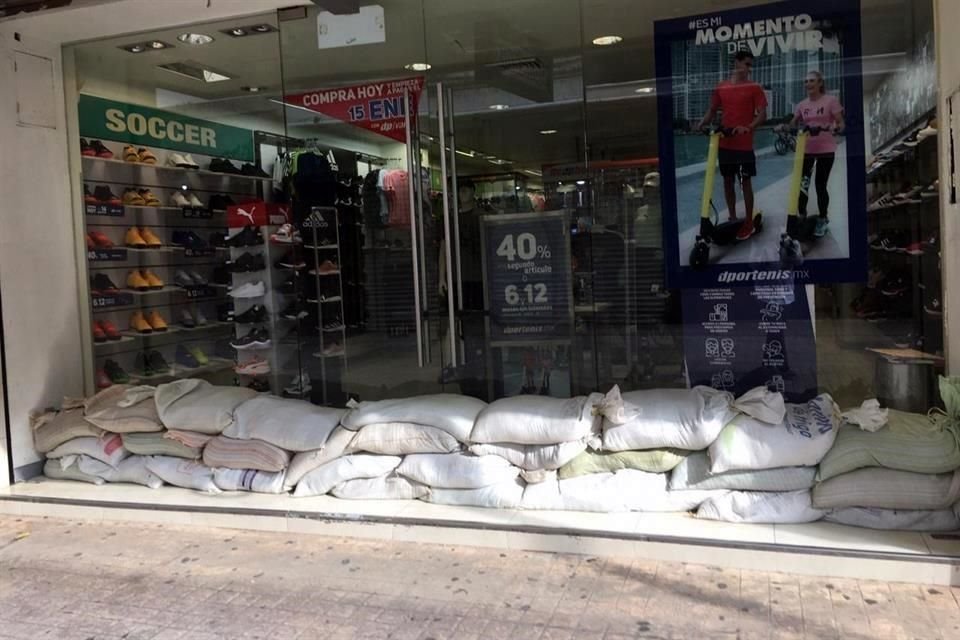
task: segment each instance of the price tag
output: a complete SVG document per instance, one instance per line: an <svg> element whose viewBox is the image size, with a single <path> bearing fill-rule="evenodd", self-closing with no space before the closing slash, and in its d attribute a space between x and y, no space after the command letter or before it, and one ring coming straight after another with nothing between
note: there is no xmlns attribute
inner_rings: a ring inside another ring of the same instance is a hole
<svg viewBox="0 0 960 640"><path fill-rule="evenodd" d="M85 204L85 211L87 215L122 217L126 214L122 205L112 205L104 203L102 204Z"/></svg>
<svg viewBox="0 0 960 640"><path fill-rule="evenodd" d="M191 299L211 297L215 294L213 289L206 285L193 286L195 287L183 288L187 298Z"/></svg>
<svg viewBox="0 0 960 640"><path fill-rule="evenodd" d="M209 257L215 255L215 249L212 247L207 247L203 248L185 248L185 257L191 258L194 257Z"/></svg>
<svg viewBox="0 0 960 640"><path fill-rule="evenodd" d="M131 293L119 293L107 295L94 295L92 298L92 307L95 309L101 309L115 307L128 306L133 304L133 297Z"/></svg>
<svg viewBox="0 0 960 640"><path fill-rule="evenodd" d="M208 219L212 218L212 211L208 209L200 207L183 207L182 210L183 217L186 219Z"/></svg>
<svg viewBox="0 0 960 640"><path fill-rule="evenodd" d="M112 248L110 249L97 249L88 251L88 260L93 261L125 261L128 257L127 249L123 248Z"/></svg>

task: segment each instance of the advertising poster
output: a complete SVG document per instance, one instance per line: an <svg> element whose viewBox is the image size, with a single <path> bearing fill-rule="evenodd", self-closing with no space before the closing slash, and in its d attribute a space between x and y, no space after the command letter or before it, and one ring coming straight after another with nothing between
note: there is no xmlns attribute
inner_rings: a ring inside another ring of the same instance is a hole
<svg viewBox="0 0 960 640"><path fill-rule="evenodd" d="M655 22L655 43L664 242L668 284L671 288L732 286L794 282L801 284L865 280L867 255L860 15L859 0L790 0L734 10L709 13Z"/></svg>
<svg viewBox="0 0 960 640"><path fill-rule="evenodd" d="M684 324L684 351L690 385L705 385L739 395L757 386L765 386L771 390L781 392L789 402L804 402L817 394L817 371L815 339L805 285L782 284L747 287L683 290L683 317L693 319Z"/></svg>

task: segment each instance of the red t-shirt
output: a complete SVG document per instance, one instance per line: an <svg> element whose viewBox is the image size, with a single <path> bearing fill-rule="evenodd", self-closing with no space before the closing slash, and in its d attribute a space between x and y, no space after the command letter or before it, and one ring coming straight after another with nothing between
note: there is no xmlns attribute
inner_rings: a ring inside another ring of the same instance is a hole
<svg viewBox="0 0 960 640"><path fill-rule="evenodd" d="M724 128L733 128L739 126L749 126L759 112L765 111L768 103L764 92L759 84L754 82L736 83L729 80L725 80L720 82L714 90L711 97L711 107L722 111L721 123ZM753 150L753 132L720 138L720 148L738 150Z"/></svg>

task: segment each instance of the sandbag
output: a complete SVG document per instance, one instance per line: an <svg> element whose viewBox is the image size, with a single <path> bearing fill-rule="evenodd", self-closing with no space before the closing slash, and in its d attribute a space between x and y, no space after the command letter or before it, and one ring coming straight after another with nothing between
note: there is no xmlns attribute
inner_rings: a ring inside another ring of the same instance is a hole
<svg viewBox="0 0 960 640"><path fill-rule="evenodd" d="M488 405L479 415L470 435L471 443L506 443L536 445L550 445L585 439L599 430L600 418L595 416L592 408L604 398L600 393L564 399L541 396L523 395L500 399Z"/></svg>
<svg viewBox="0 0 960 640"><path fill-rule="evenodd" d="M606 473L626 469L635 469L652 473L661 473L668 472L679 464L689 452L684 450L676 449L656 449L650 450L611 452L584 451L570 461L559 468L558 475L560 480L595 473Z"/></svg>
<svg viewBox="0 0 960 640"><path fill-rule="evenodd" d="M760 523L781 524L813 522L822 518L825 513L821 510L812 508L810 491L774 492L755 492L735 491L708 500L701 504L696 514L697 518L742 523Z"/></svg>
<svg viewBox="0 0 960 640"><path fill-rule="evenodd" d="M926 474L946 473L960 468L960 435L957 423L944 419L935 419L924 415L887 409L887 425L873 432L846 425L839 429L834 444L819 465L819 480L825 480L863 467L881 467Z"/></svg>
<svg viewBox="0 0 960 640"><path fill-rule="evenodd" d="M330 435L325 444L320 449L296 453L293 457L286 471L285 483L288 489L292 488L298 484L305 474L332 460L340 457L349 452L349 445L356 433L338 426Z"/></svg>
<svg viewBox="0 0 960 640"><path fill-rule="evenodd" d="M448 433L461 442L468 443L471 430L478 415L487 404L481 400L467 396L456 394L434 394L413 397L383 400L372 402L361 402L344 416L341 423L346 429L357 430L369 424L399 422L418 424L436 427Z"/></svg>
<svg viewBox="0 0 960 640"><path fill-rule="evenodd" d="M218 436L211 439L204 448L202 457L204 464L213 468L224 467L234 469L252 469L270 472L278 472L284 470L290 462L290 453L271 444L260 440L238 440L222 436Z"/></svg>
<svg viewBox="0 0 960 640"><path fill-rule="evenodd" d="M632 469L626 469L611 473L590 474L559 481L558 485L565 509L582 511L613 512L637 510L642 511L659 511L666 502L666 474L648 473Z"/></svg>
<svg viewBox="0 0 960 640"><path fill-rule="evenodd" d="M72 439L84 437L101 437L105 432L84 418L82 408L78 408L56 412L52 411L30 417L35 449L40 453L46 453Z"/></svg>
<svg viewBox="0 0 960 640"><path fill-rule="evenodd" d="M502 458L495 456L477 456L466 453L451 453L449 454L412 454L407 456L396 470L399 474L432 488L463 489L478 488L496 484L506 483L516 478L519 474L520 470Z"/></svg>
<svg viewBox="0 0 960 640"><path fill-rule="evenodd" d="M178 487L197 490L209 493L220 493L221 491L214 482L213 469L199 462L166 456L150 456L146 464L148 470L161 478L164 482Z"/></svg>
<svg viewBox="0 0 960 640"><path fill-rule="evenodd" d="M338 425L346 410L317 406L302 400L280 398L266 394L259 394L256 398L244 402L234 412L234 423L224 430L223 436L244 440L255 439L264 441L288 451L295 452L311 451L322 448L331 433Z"/></svg>
<svg viewBox="0 0 960 640"><path fill-rule="evenodd" d="M55 459L75 455L85 455L100 461L113 467L117 466L130 453L123 447L121 435L117 434L108 434L103 438L88 437L76 438L64 443L53 450L47 453L47 458Z"/></svg>
<svg viewBox="0 0 960 640"><path fill-rule="evenodd" d="M690 490L695 489L708 490L770 491L779 492L802 490L808 490L813 487L817 471L817 467L786 467L757 470L738 470L715 474L710 471L711 464L707 452L693 452L680 462L671 472L669 485L671 490Z"/></svg>
<svg viewBox="0 0 960 640"><path fill-rule="evenodd" d="M159 477L148 470L146 457L137 455L128 457L123 460L115 467L109 465L88 456L82 455L78 457L77 467L81 472L98 477L109 483L127 483L140 485L155 489L162 486L163 482Z"/></svg>
<svg viewBox="0 0 960 640"><path fill-rule="evenodd" d="M188 431L213 435L219 435L234 422L234 412L239 405L259 395L256 391L247 387L233 386L219 386L200 379L184 379L156 386L155 401L159 418L167 429Z"/></svg>
<svg viewBox="0 0 960 640"><path fill-rule="evenodd" d="M894 530L927 532L960 530L960 520L952 509L932 510L899 510L853 507L828 510L825 514L824 520L833 523L879 530Z"/></svg>
<svg viewBox="0 0 960 640"><path fill-rule="evenodd" d="M403 455L415 453L446 453L458 451L462 448L461 442L445 431L435 427L410 423L396 422L392 423L377 423L366 425L358 430L349 446L350 450L391 455Z"/></svg>
<svg viewBox="0 0 960 640"><path fill-rule="evenodd" d="M347 481L360 478L372 478L384 475L396 469L401 461L401 457L370 454L356 454L334 459L307 473L297 484L294 493L294 497L305 497L322 495L328 493L335 487Z"/></svg>
<svg viewBox="0 0 960 640"><path fill-rule="evenodd" d="M217 468L214 472L213 479L218 488L224 491L244 491L268 494L280 494L285 492L284 472L269 472L252 469L239 469Z"/></svg>
<svg viewBox="0 0 960 640"><path fill-rule="evenodd" d="M374 478L360 478L343 482L332 489L331 494L336 497L344 499L391 500L410 500L425 497L430 491L429 487L392 473Z"/></svg>
<svg viewBox="0 0 960 640"><path fill-rule="evenodd" d="M514 509L519 508L524 490L523 483L518 477L514 479L479 488L467 489L431 488L428 494L420 498L430 503L457 506L468 506L498 509Z"/></svg>
<svg viewBox="0 0 960 640"><path fill-rule="evenodd" d="M495 455L505 459L511 464L527 471L550 470L555 470L566 464L586 450L588 443L584 440L548 445L529 445L502 443L496 444L474 444L469 447L470 452L478 456Z"/></svg>
<svg viewBox="0 0 960 640"><path fill-rule="evenodd" d="M85 473L79 470L78 465L79 456L70 456L69 458L55 459L49 459L44 463L43 474L47 478L59 480L68 480L85 482L97 485L101 485L106 482L100 477Z"/></svg>
<svg viewBox="0 0 960 640"><path fill-rule="evenodd" d="M828 394L822 394L803 404L788 404L784 421L777 425L771 425L746 415L739 415L724 427L717 439L709 447L709 455L712 462L711 473L742 469L767 469L796 466L815 466L821 461L835 440L840 420L840 411Z"/></svg>
<svg viewBox="0 0 960 640"><path fill-rule="evenodd" d="M165 429L159 418L154 397L155 389L149 386L113 385L85 401L84 415L87 420L103 430L114 433L156 432Z"/></svg>
<svg viewBox="0 0 960 640"><path fill-rule="evenodd" d="M821 509L834 509L846 507L871 507L884 509L925 510L939 510L949 508L960 499L960 472L941 474L922 474L876 467L868 467L837 476L816 485L812 494L814 507Z"/></svg>
<svg viewBox="0 0 960 640"><path fill-rule="evenodd" d="M122 434L124 447L133 454L145 456L158 455L177 457L195 460L201 458L203 448L189 447L174 439L167 437L167 433L138 433L134 434Z"/></svg>

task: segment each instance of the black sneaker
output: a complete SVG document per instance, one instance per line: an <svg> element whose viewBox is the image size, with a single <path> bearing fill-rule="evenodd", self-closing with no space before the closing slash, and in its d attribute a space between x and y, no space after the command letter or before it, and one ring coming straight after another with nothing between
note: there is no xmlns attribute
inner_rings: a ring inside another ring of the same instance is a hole
<svg viewBox="0 0 960 640"><path fill-rule="evenodd" d="M281 312L281 316L286 319L297 320L305 318L309 315L306 304L302 298L298 298L292 302Z"/></svg>
<svg viewBox="0 0 960 640"><path fill-rule="evenodd" d="M926 290L923 307L926 314L932 316L943 316L942 303L938 292L933 291L931 287L927 287Z"/></svg>
<svg viewBox="0 0 960 640"><path fill-rule="evenodd" d="M240 173L245 176L265 178L271 177L264 171L259 167L252 164L246 163L241 166Z"/></svg>
<svg viewBox="0 0 960 640"><path fill-rule="evenodd" d="M336 331L342 328L343 324L339 317L336 317L326 322L323 326L323 331Z"/></svg>
<svg viewBox="0 0 960 640"><path fill-rule="evenodd" d="M212 232L209 236L208 241L210 246L215 247L225 247L226 245L227 236L221 232Z"/></svg>
<svg viewBox="0 0 960 640"><path fill-rule="evenodd" d="M212 211L225 211L230 206L235 203L229 195L221 194L213 194L208 201L208 208Z"/></svg>
<svg viewBox="0 0 960 640"><path fill-rule="evenodd" d="M264 329L254 329L242 336L231 340L230 344L234 349L243 350L268 347L272 344L268 332Z"/></svg>
<svg viewBox="0 0 960 640"><path fill-rule="evenodd" d="M218 158L213 160L212 160L209 166L209 170L213 172L227 173L229 174L240 175L240 170L228 160L224 158Z"/></svg>
<svg viewBox="0 0 960 640"><path fill-rule="evenodd" d="M228 266L221 265L214 268L213 273L213 280L214 284L225 285L231 285L232 280Z"/></svg>
<svg viewBox="0 0 960 640"><path fill-rule="evenodd" d="M106 274L98 273L92 278L91 287L92 292L102 294L115 292L119 289Z"/></svg>
<svg viewBox="0 0 960 640"><path fill-rule="evenodd" d="M235 248L259 246L264 244L264 240L262 235L260 229L251 225L247 225L240 231L226 239L225 246Z"/></svg>
<svg viewBox="0 0 960 640"><path fill-rule="evenodd" d="M150 369L159 374L166 374L170 372L170 366L159 351L155 350L151 350L146 356Z"/></svg>
<svg viewBox="0 0 960 640"><path fill-rule="evenodd" d="M279 269L288 269L299 270L306 267L306 263L296 250L292 249L274 263L274 266Z"/></svg>
<svg viewBox="0 0 960 640"><path fill-rule="evenodd" d="M220 322L233 322L235 315L232 305L228 303L217 305L217 317Z"/></svg>
<svg viewBox="0 0 960 640"><path fill-rule="evenodd" d="M107 359L104 364L104 371L112 383L117 384L126 384L130 382L129 376L117 362L111 359Z"/></svg>
<svg viewBox="0 0 960 640"><path fill-rule="evenodd" d="M300 280L297 273L289 278L277 287L277 291L284 294L297 294L300 288Z"/></svg>
<svg viewBox="0 0 960 640"><path fill-rule="evenodd" d="M909 288L908 279L901 275L892 275L887 277L884 281L880 283L880 289L882 294L886 296L897 296L906 292Z"/></svg>
<svg viewBox="0 0 960 640"><path fill-rule="evenodd" d="M264 306L258 304L251 307L242 313L234 315L234 321L243 324L250 324L264 322L267 318L267 312Z"/></svg>
<svg viewBox="0 0 960 640"><path fill-rule="evenodd" d="M230 271L234 273L249 273L262 271L266 269L265 261L262 254L252 254L245 252L236 260L229 264Z"/></svg>
<svg viewBox="0 0 960 640"><path fill-rule="evenodd" d="M208 248L208 244L193 231L174 230L172 238L172 244L191 249L204 249Z"/></svg>

